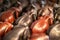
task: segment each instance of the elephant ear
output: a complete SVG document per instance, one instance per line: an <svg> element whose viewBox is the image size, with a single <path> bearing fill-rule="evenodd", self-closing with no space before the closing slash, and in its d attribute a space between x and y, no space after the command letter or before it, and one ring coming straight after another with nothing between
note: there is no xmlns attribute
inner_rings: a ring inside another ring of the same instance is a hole
<svg viewBox="0 0 60 40"><path fill-rule="evenodd" d="M46 33L49 35L49 34L51 30L54 26L55 25L57 24L54 24L50 26Z"/></svg>
<svg viewBox="0 0 60 40"><path fill-rule="evenodd" d="M37 20L37 15L33 14L32 19L33 17L33 21Z"/></svg>
<svg viewBox="0 0 60 40"><path fill-rule="evenodd" d="M46 33L49 35L50 31L57 25L60 23L56 23L58 24L54 24L50 26Z"/></svg>
<svg viewBox="0 0 60 40"><path fill-rule="evenodd" d="M60 22L60 8L57 8L57 10L55 9L56 10L54 18L54 22L55 24Z"/></svg>
<svg viewBox="0 0 60 40"><path fill-rule="evenodd" d="M60 23L56 25L51 29L51 30L49 34L50 40L60 40Z"/></svg>
<svg viewBox="0 0 60 40"><path fill-rule="evenodd" d="M16 20L14 24L15 25L17 25L19 21L19 19L20 21L22 17L20 17L17 19Z"/></svg>
<svg viewBox="0 0 60 40"><path fill-rule="evenodd" d="M28 27L27 27L24 32L23 35L23 40L28 40L30 37L30 31Z"/></svg>
<svg viewBox="0 0 60 40"><path fill-rule="evenodd" d="M6 34L3 38L3 40L22 40L24 31L26 28L25 26L20 26L22 27L17 27L12 30Z"/></svg>
<svg viewBox="0 0 60 40"><path fill-rule="evenodd" d="M22 16L17 19L16 20L14 24L17 24L15 25L19 24L19 21L21 21L25 19L27 15L28 14L26 14Z"/></svg>

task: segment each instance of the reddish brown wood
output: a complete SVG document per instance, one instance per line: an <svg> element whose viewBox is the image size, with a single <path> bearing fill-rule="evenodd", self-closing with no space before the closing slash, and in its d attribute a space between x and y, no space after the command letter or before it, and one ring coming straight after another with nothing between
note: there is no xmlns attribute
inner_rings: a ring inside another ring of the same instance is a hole
<svg viewBox="0 0 60 40"><path fill-rule="evenodd" d="M7 22L0 22L0 36L1 36L5 34L12 29L13 25Z"/></svg>
<svg viewBox="0 0 60 40"><path fill-rule="evenodd" d="M49 38L46 34L42 33L40 34L33 34L30 39L31 40L49 40Z"/></svg>
<svg viewBox="0 0 60 40"><path fill-rule="evenodd" d="M43 16L39 18L39 19L32 23L31 27L32 31L32 33L35 33L33 34L38 33L42 33L46 32L46 29L47 31L50 25L50 23L51 25L53 21L52 20L49 16Z"/></svg>
<svg viewBox="0 0 60 40"><path fill-rule="evenodd" d="M13 23L14 22L17 17L18 19L18 10L17 12L16 7L15 9L14 7L2 13L0 17L0 20L4 22L6 21L7 22ZM14 14L15 14L15 15L14 16ZM16 18L15 19L15 17L16 17Z"/></svg>

